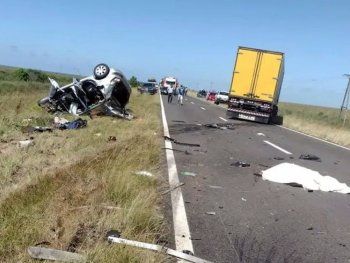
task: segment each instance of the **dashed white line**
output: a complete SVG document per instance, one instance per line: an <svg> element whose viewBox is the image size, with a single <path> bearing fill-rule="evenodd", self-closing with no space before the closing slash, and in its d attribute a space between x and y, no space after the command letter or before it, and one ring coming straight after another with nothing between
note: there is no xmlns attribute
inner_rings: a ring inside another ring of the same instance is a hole
<svg viewBox="0 0 350 263"><path fill-rule="evenodd" d="M194 104L196 104L192 101L189 103Z"/></svg>
<svg viewBox="0 0 350 263"><path fill-rule="evenodd" d="M264 136L265 138L265 134L263 133L257 133L258 136Z"/></svg>
<svg viewBox="0 0 350 263"><path fill-rule="evenodd" d="M291 155L292 155L292 153L274 144L268 141L264 140L264 144L265 143L281 151L286 154Z"/></svg>
<svg viewBox="0 0 350 263"><path fill-rule="evenodd" d="M220 117L218 118L226 122L229 120L224 119L226 118Z"/></svg>
<svg viewBox="0 0 350 263"><path fill-rule="evenodd" d="M203 107L199 107L203 110L207 110Z"/></svg>
<svg viewBox="0 0 350 263"><path fill-rule="evenodd" d="M182 192L180 187L179 187L171 191L172 210L173 216L173 220L175 240L175 246L178 251L188 250L194 252L193 245L190 236L189 224L188 224L184 202ZM175 159L174 154L172 150L172 143L169 141L165 141L166 155L167 163L168 167L169 183L170 189L171 189L179 185L179 179ZM164 135L170 137L168 126L166 119L163 102L160 95L160 100L162 115L162 119L164 131Z"/></svg>

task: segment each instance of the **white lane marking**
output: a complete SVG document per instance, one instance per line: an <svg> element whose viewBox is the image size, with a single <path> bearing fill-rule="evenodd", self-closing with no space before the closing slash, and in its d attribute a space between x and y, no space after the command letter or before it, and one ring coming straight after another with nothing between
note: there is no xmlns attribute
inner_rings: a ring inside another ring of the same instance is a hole
<svg viewBox="0 0 350 263"><path fill-rule="evenodd" d="M258 136L265 136L265 134L263 133L257 133Z"/></svg>
<svg viewBox="0 0 350 263"><path fill-rule="evenodd" d="M194 104L196 104L192 101L189 103Z"/></svg>
<svg viewBox="0 0 350 263"><path fill-rule="evenodd" d="M292 153L274 144L268 141L264 140L265 143L283 152L289 155L292 155Z"/></svg>
<svg viewBox="0 0 350 263"><path fill-rule="evenodd" d="M186 212L182 192L180 187L171 192L171 196L173 219L175 242L176 250L180 251L187 250L194 252L193 246L192 242L190 238L190 232L186 214ZM168 168L169 182L170 189L176 187L180 183L174 155L172 149L172 145L171 141L165 140L166 155ZM161 107L162 115L162 119L164 131L164 135L170 137L169 131L163 104L162 97L160 96Z"/></svg>
<svg viewBox="0 0 350 263"><path fill-rule="evenodd" d="M300 134L314 139L320 141L330 144L334 146L339 147L343 149L348 150L350 151L350 148L348 148L344 146L339 145L335 143L322 139L308 134L294 130L293 129L278 125L274 125L284 129L294 132L298 134Z"/></svg>
<svg viewBox="0 0 350 263"><path fill-rule="evenodd" d="M229 120L227 120L222 117L220 117L218 118L226 122Z"/></svg>
<svg viewBox="0 0 350 263"><path fill-rule="evenodd" d="M199 107L203 110L207 110L203 107Z"/></svg>

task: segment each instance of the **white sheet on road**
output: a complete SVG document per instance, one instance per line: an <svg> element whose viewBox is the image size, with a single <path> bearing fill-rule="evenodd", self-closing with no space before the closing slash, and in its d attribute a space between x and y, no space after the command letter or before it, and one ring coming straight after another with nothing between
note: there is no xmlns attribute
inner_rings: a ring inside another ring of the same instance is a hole
<svg viewBox="0 0 350 263"><path fill-rule="evenodd" d="M350 188L345 183L341 183L336 179L330 176L323 176L318 172L295 164L289 163L282 163L277 165L262 172L263 180L266 180L278 183L288 184L289 183L295 183L301 185L304 189L311 190L317 190L329 192L334 192L346 194L350 194Z"/></svg>

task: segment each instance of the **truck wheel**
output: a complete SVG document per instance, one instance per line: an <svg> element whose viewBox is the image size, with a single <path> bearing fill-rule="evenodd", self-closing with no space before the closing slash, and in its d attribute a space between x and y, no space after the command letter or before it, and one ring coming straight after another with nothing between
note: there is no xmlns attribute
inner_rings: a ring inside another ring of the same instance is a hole
<svg viewBox="0 0 350 263"><path fill-rule="evenodd" d="M269 123L272 124L279 125L283 125L283 116L272 116L274 117L270 117L270 119Z"/></svg>
<svg viewBox="0 0 350 263"><path fill-rule="evenodd" d="M217 99L215 102L216 105L219 105L219 101Z"/></svg>

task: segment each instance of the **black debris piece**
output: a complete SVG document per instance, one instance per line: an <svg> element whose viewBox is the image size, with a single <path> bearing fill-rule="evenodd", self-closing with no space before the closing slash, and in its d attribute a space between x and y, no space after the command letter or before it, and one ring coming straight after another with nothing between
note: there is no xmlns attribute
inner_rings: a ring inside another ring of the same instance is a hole
<svg viewBox="0 0 350 263"><path fill-rule="evenodd" d="M54 130L50 127L46 127L36 126L32 127L34 126L30 126L22 128L22 132L26 133L41 132L39 133L46 132L51 132Z"/></svg>
<svg viewBox="0 0 350 263"><path fill-rule="evenodd" d="M318 156L311 154L304 154L300 155L299 159L309 160L314 161L321 162L320 156L319 158Z"/></svg>
<svg viewBox="0 0 350 263"><path fill-rule="evenodd" d="M191 237L190 236L190 240L201 240L201 238Z"/></svg>
<svg viewBox="0 0 350 263"><path fill-rule="evenodd" d="M285 160L285 158L281 157L275 157L272 159L279 160Z"/></svg>
<svg viewBox="0 0 350 263"><path fill-rule="evenodd" d="M120 232L116 230L109 230L106 234L107 239L109 237L114 237L119 238L121 236L121 232Z"/></svg>
<svg viewBox="0 0 350 263"><path fill-rule="evenodd" d="M250 167L250 164L248 163L246 163L242 161L238 161L236 162L231 164L231 166L240 167Z"/></svg>
<svg viewBox="0 0 350 263"><path fill-rule="evenodd" d="M185 153L187 155L191 155L191 153L186 150L184 151L185 150L173 149L165 147L161 148L163 149L172 150L172 151Z"/></svg>
<svg viewBox="0 0 350 263"><path fill-rule="evenodd" d="M270 168L270 166L263 164L257 164L260 166L266 168Z"/></svg>
<svg viewBox="0 0 350 263"><path fill-rule="evenodd" d="M294 159L294 157L292 156L290 157L288 158L290 159Z"/></svg>
<svg viewBox="0 0 350 263"><path fill-rule="evenodd" d="M109 136L108 139L108 141L117 141L117 140L116 136Z"/></svg>
<svg viewBox="0 0 350 263"><path fill-rule="evenodd" d="M68 130L71 129L78 129L83 128L87 126L87 121L80 118L77 119L73 121L62 124L59 125L59 129L63 130L68 129Z"/></svg>
<svg viewBox="0 0 350 263"><path fill-rule="evenodd" d="M309 228L306 229L308 230L313 230L314 228L313 227L309 227Z"/></svg>
<svg viewBox="0 0 350 263"><path fill-rule="evenodd" d="M165 138L163 139L168 140L176 144L186 146L196 147L200 147L200 144L187 143L181 142L178 141L170 137L166 136L163 137Z"/></svg>
<svg viewBox="0 0 350 263"><path fill-rule="evenodd" d="M236 129L234 127L234 125L225 123L215 123L213 124L203 124L204 127L218 129L224 130L228 129L232 130Z"/></svg>
<svg viewBox="0 0 350 263"><path fill-rule="evenodd" d="M181 120L172 120L172 122L181 123L187 123L185 121Z"/></svg>
<svg viewBox="0 0 350 263"><path fill-rule="evenodd" d="M182 252L186 254L194 256L192 255L194 255L193 252L192 252L188 250L183 250Z"/></svg>

